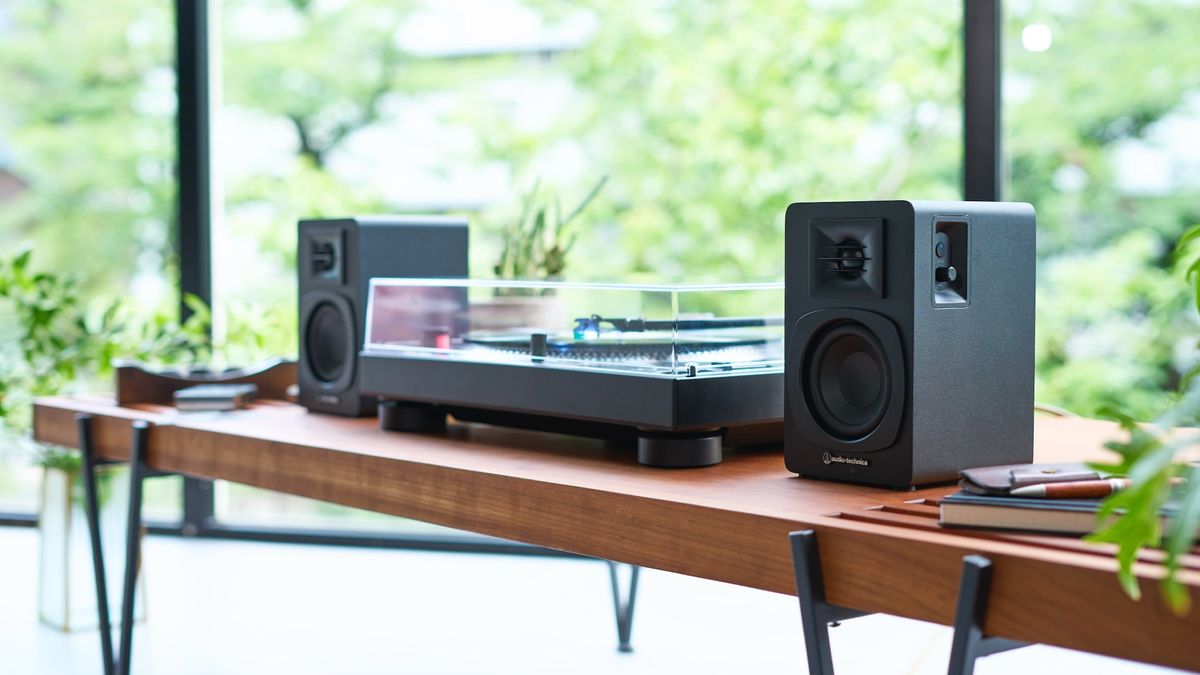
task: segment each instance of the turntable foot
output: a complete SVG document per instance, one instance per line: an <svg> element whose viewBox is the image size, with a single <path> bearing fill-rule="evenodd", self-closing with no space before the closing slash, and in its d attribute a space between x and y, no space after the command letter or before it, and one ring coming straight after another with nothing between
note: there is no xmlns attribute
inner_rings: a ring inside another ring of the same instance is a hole
<svg viewBox="0 0 1200 675"><path fill-rule="evenodd" d="M660 433L638 430L638 460L642 465L667 468L692 468L709 466L722 462L723 431L719 429L710 431L690 434L668 433Z"/></svg>
<svg viewBox="0 0 1200 675"><path fill-rule="evenodd" d="M379 425L381 429L392 431L415 432L431 432L445 430L447 413L442 407L430 404L405 401L385 400L379 402L378 409Z"/></svg>

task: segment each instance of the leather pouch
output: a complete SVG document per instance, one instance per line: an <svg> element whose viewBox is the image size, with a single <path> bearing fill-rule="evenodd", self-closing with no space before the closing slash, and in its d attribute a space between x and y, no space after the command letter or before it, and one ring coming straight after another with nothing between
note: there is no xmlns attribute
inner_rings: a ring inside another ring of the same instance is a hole
<svg viewBox="0 0 1200 675"><path fill-rule="evenodd" d="M1014 488L1037 484L1100 479L1101 475L1093 469L1082 463L1048 463L1046 464L1025 464L1003 465L967 469L960 472L961 486L964 490L978 494L1004 495Z"/></svg>

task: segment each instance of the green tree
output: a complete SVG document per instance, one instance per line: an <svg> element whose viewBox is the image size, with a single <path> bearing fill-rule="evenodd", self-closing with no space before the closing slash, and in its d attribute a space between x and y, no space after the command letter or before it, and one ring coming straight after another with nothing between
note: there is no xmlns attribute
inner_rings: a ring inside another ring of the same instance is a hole
<svg viewBox="0 0 1200 675"><path fill-rule="evenodd" d="M1156 127L1169 117L1199 117L1200 73L1194 66L1200 56L1200 13L1192 4L1170 0L1102 0L1085 4L1045 2L1012 6L1006 25L1006 146L1011 170L1007 198L1032 202L1039 212L1038 397L1090 415L1110 406L1142 420L1158 416L1172 401L1181 376L1196 360L1191 345L1197 319L1187 308L1187 289L1181 270L1173 270L1171 252L1183 231L1200 221L1200 179L1174 176L1156 192L1122 184L1121 176L1130 174L1121 151L1139 143L1153 144ZM1047 25L1054 39L1048 51L1028 51L1020 44L1023 27L1031 23ZM1195 144L1200 138L1172 138L1170 144ZM1166 152L1145 169L1161 171Z"/></svg>
<svg viewBox="0 0 1200 675"><path fill-rule="evenodd" d="M175 195L173 25L169 3L129 0L98 3L85 0L14 0L0 8L0 166L26 185L21 192L0 204L0 235L12 246L24 240L34 243L45 268L80 272L93 294L127 294L136 275L173 279L175 266L171 249Z"/></svg>
<svg viewBox="0 0 1200 675"><path fill-rule="evenodd" d="M782 210L792 201L815 199L954 198L959 194L961 44L959 6L871 0L824 2L683 0L643 3L591 0L570 4L528 0L549 25L588 15L595 30L575 48L537 59L503 54L439 60L406 53L397 35L423 3L232 0L221 3L221 90L225 109L287 127L295 137L290 157L275 170L225 180L224 233L236 247L254 247L257 275L228 298L233 313L253 316L256 304L294 310L294 222L302 216L396 209L380 195L338 176L330 165L356 134L393 122L397 105L440 92L463 103L444 123L466 129L479 145L477 160L511 167L513 199L539 175L565 193L582 193L600 175L612 176L604 193L582 218L566 270L568 278L748 279L781 276ZM1030 201L1039 209L1038 396L1087 414L1113 403L1143 419L1160 412L1195 357L1176 336L1191 334L1195 318L1179 309L1187 291L1168 254L1184 228L1200 221L1200 181L1184 176L1155 194L1122 185L1121 150L1151 140L1165 119L1198 117L1200 12L1183 0L1105 0L1085 4L1048 1L1007 5L1005 143L1010 169L1008 198ZM6 4L7 31L0 43L0 160L30 185L18 198L0 206L0 234L35 241L43 265L81 271L95 294L127 293L134 273L160 273L172 279L173 121L170 8L148 0L17 2ZM524 81L529 92L566 91L569 104L549 107L541 123L495 96L496 83ZM1019 40L1028 23L1047 24L1054 38L1049 51L1027 52ZM294 344L294 316L288 314L260 347L285 352ZM499 231L475 228L473 250L498 249ZM480 222L498 224L515 209L508 202ZM254 322L231 317L218 324L252 327ZM578 159L575 171L562 171L564 155ZM495 262L490 250L475 263Z"/></svg>
<svg viewBox="0 0 1200 675"><path fill-rule="evenodd" d="M909 2L661 2L651 6L598 0L582 5L597 19L594 37L553 66L578 90L569 114L540 131L471 100L488 158L508 158L520 173L542 173L564 144L577 146L595 171L612 174L611 186L594 211L608 217L580 240L569 275L611 278L640 273L671 277L740 279L779 275L782 213L788 202L813 199L958 198L960 154L960 18L955 5L937 9ZM1103 1L1095 3L1012 3L1006 16L1004 142L1011 173L1005 198L1033 202L1039 214L1038 398L1089 415L1114 404L1138 418L1150 419L1170 404L1180 377L1196 359L1187 344L1196 320L1186 311L1186 286L1169 255L1180 233L1200 219L1200 180L1181 178L1160 193L1141 193L1122 184L1121 150L1150 139L1158 123L1173 117L1199 117L1200 73L1194 66L1200 54L1200 13L1188 3L1167 0ZM1054 37L1049 51L1032 52L1021 46L1022 29L1029 23L1045 23ZM566 20L580 5L538 2L549 22Z"/></svg>
<svg viewBox="0 0 1200 675"><path fill-rule="evenodd" d="M480 59L453 63L416 57L405 51L397 36L420 3L389 0L358 0L348 3L328 3L299 0L229 0L220 4L223 112L248 116L266 125L284 123L294 136L289 154L272 169L244 176L231 163L237 147L218 163L218 171L226 170L223 234L229 248L253 247L255 270L229 270L243 277L238 287L217 298L218 305L232 303L251 313L255 305L287 308L289 319L276 326L262 347L278 353L293 353L296 344L295 223L303 218L397 211L373 188L339 177L328 166L357 134L395 121L397 107L421 95L477 80L480 69L495 70L492 60Z"/></svg>
<svg viewBox="0 0 1200 675"><path fill-rule="evenodd" d="M818 199L869 199L918 194L929 199L955 196L960 154L958 102L961 64L957 8L951 5L932 11L926 3L867 0L844 3L806 3L783 0L629 3L596 1L575 4L594 13L597 31L581 49L562 55L560 67L576 89L568 114L534 135L522 121L471 100L486 157L513 161L518 174L547 173L546 158L565 144L577 144L590 167L581 184L602 173L613 177L603 199L593 208L602 217L607 203L611 225L595 228L577 247L571 277L618 278L629 274L676 278L741 280L782 277L782 216L789 202ZM555 3L540 3L550 22L562 18L565 11Z"/></svg>

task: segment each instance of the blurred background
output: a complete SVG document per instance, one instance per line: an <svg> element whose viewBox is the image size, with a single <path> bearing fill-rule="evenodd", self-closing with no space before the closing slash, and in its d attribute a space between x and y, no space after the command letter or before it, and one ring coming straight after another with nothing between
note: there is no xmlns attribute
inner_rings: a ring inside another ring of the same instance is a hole
<svg viewBox="0 0 1200 675"><path fill-rule="evenodd" d="M443 211L471 216L472 275L491 277L506 224L536 181L574 204L603 176L609 181L573 229L578 239L564 266L567 280L733 280L782 279L781 240L785 205L801 200L962 198L962 4L891 0L652 0L544 0L219 0L210 29L213 161L212 320L217 357L231 363L294 353L296 344L295 223L302 216ZM1182 374L1196 363L1187 284L1170 253L1180 234L1200 218L1200 9L1188 0L1008 0L1002 18L1003 199L1032 202L1039 220L1037 399L1088 416L1114 406L1142 420L1168 406ZM0 238L4 257L28 244L34 268L78 273L80 302L95 313L121 298L132 320L178 322L175 26L172 3L156 0L6 0L0 3ZM220 483L213 490L214 518L229 525L424 532L430 526ZM40 474L22 440L0 441L0 513L34 515ZM182 478L162 478L148 484L147 516L168 525L182 518ZM0 359L13 359L10 321L0 303ZM83 379L74 389L108 385Z"/></svg>

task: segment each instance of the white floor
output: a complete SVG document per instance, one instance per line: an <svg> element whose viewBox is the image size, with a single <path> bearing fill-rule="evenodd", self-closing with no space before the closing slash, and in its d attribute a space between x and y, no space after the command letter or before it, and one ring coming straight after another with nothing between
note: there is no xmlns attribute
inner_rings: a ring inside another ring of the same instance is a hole
<svg viewBox="0 0 1200 675"><path fill-rule="evenodd" d="M798 611L793 598L655 571L644 571L637 604L632 654L617 653L606 566L599 562L510 556L392 551L149 537L146 542L148 620L135 633L133 671L142 674L288 673L294 675L341 673L805 673ZM35 617L36 530L0 527L0 674L99 674L99 641L95 631L67 635L39 625ZM849 621L831 633L838 675L945 673L950 636L947 628L877 615ZM1175 672L1045 647L1033 647L981 659L976 673L1160 673Z"/></svg>

